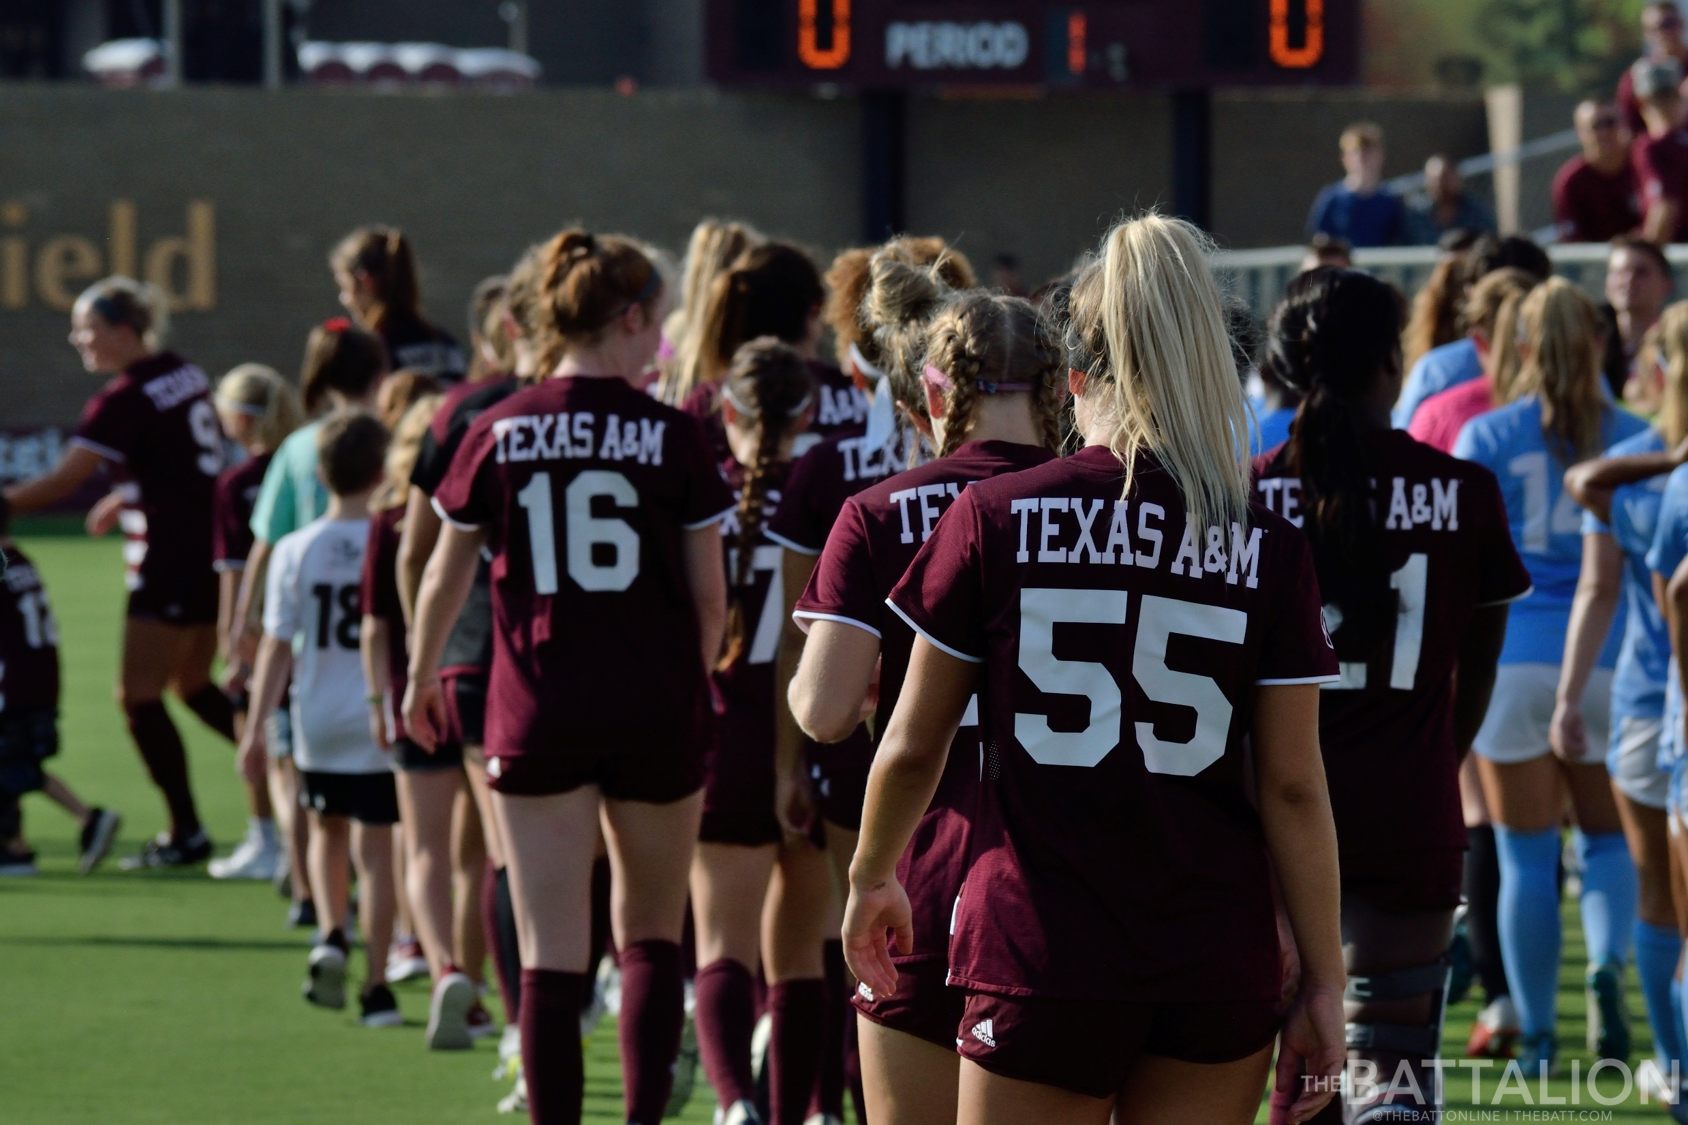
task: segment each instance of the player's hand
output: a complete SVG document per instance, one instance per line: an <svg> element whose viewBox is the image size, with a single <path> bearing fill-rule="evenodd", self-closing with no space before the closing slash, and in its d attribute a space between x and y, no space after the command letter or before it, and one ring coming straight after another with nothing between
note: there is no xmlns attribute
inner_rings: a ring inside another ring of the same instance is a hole
<svg viewBox="0 0 1688 1125"><path fill-rule="evenodd" d="M435 751L446 727L445 703L442 685L437 676L424 680L411 680L405 694L402 711L405 725L409 737L430 754Z"/></svg>
<svg viewBox="0 0 1688 1125"><path fill-rule="evenodd" d="M1300 992L1282 1028L1268 1119L1275 1125L1300 1125L1316 1115L1338 1094L1340 1077L1346 1057L1344 1004L1342 986L1309 985Z"/></svg>
<svg viewBox="0 0 1688 1125"><path fill-rule="evenodd" d="M224 693L232 697L247 693L252 667L239 661L229 661L224 665L221 687Z"/></svg>
<svg viewBox="0 0 1688 1125"><path fill-rule="evenodd" d="M261 630L243 621L231 628L226 646L232 662L250 669L256 662L258 646L262 636Z"/></svg>
<svg viewBox="0 0 1688 1125"><path fill-rule="evenodd" d="M1584 720L1580 707L1559 700L1555 707L1550 724L1549 736L1551 749L1556 756L1565 761L1575 763L1583 761L1587 753L1587 740Z"/></svg>
<svg viewBox="0 0 1688 1125"><path fill-rule="evenodd" d="M237 755L237 770L244 779L255 785L264 783L267 766L267 740L265 730L266 723L260 718L246 723Z"/></svg>
<svg viewBox="0 0 1688 1125"><path fill-rule="evenodd" d="M780 773L776 776L775 789L775 812L783 830L790 837L807 838L813 826L816 813L810 784L805 772L801 768Z"/></svg>
<svg viewBox="0 0 1688 1125"><path fill-rule="evenodd" d="M912 910L905 891L894 877L860 884L852 875L849 898L845 910L842 932L843 950L847 964L858 980L877 997L894 996L898 977L887 946L887 931L891 932L898 952L907 955L913 949Z"/></svg>
<svg viewBox="0 0 1688 1125"><path fill-rule="evenodd" d="M390 751L392 746L387 723L385 700L381 698L368 700L369 719L371 735L378 748L384 752Z"/></svg>
<svg viewBox="0 0 1688 1125"><path fill-rule="evenodd" d="M118 522L122 505L121 495L114 490L101 498L89 511L85 520L85 529L90 536L101 537L108 533Z"/></svg>

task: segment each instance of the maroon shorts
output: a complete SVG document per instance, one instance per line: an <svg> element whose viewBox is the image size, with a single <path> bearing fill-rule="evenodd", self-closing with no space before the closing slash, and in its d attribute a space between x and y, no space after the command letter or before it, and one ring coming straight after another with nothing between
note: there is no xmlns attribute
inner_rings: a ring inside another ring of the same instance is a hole
<svg viewBox="0 0 1688 1125"><path fill-rule="evenodd" d="M753 745L722 745L718 743L707 758L704 806L699 838L701 842L750 846L760 846L778 843L784 836L775 813L774 763L771 746L764 748Z"/></svg>
<svg viewBox="0 0 1688 1125"><path fill-rule="evenodd" d="M956 1049L968 996L965 991L947 983L948 965L946 960L897 963L898 981L893 996L868 999L864 987L859 985L852 1002L862 1016L878 1024L928 1041L948 1050Z"/></svg>
<svg viewBox="0 0 1688 1125"><path fill-rule="evenodd" d="M479 746L484 744L484 731L488 689L488 675L484 672L455 671L441 676L447 725L447 738L460 745Z"/></svg>
<svg viewBox="0 0 1688 1125"><path fill-rule="evenodd" d="M509 795L542 796L564 793L588 785L597 785L606 799L665 804L685 798L704 787L703 753L676 748L659 752L638 753L620 749L486 756L488 787Z"/></svg>
<svg viewBox="0 0 1688 1125"><path fill-rule="evenodd" d="M842 742L831 744L807 742L807 757L816 807L823 820L854 832L859 832L865 797L867 779L872 763L873 745L864 725L859 727Z"/></svg>
<svg viewBox="0 0 1688 1125"><path fill-rule="evenodd" d="M1345 855L1340 859L1343 897L1354 897L1386 913L1398 913L1457 908L1461 902L1465 849L1444 849L1407 851L1392 855Z"/></svg>
<svg viewBox="0 0 1688 1125"><path fill-rule="evenodd" d="M160 567L143 567L139 575L140 585L130 591L126 616L178 626L215 625L218 619L219 591L217 576L208 566L190 568L180 573L171 573Z"/></svg>
<svg viewBox="0 0 1688 1125"><path fill-rule="evenodd" d="M969 991L958 1035L960 1054L984 1068L1002 1076L1054 1086L1097 1098L1115 1095L1140 1055L1154 1055L1197 1064L1222 1064L1250 1057L1270 1045L1282 1024L1282 1013L1274 1001L1136 1004L1107 1000L1006 997Z"/></svg>

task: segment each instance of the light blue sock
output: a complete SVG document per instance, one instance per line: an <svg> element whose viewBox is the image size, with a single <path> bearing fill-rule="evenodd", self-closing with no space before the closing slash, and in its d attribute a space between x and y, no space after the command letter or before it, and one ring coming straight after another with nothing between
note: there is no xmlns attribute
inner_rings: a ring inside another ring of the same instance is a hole
<svg viewBox="0 0 1688 1125"><path fill-rule="evenodd" d="M1683 1049L1685 1062L1688 1062L1688 1048L1683 1048L1683 1044L1688 1044L1688 1025L1685 1025L1683 1005L1684 1001L1684 992L1681 981L1673 977L1670 986L1670 995L1676 1030L1678 1046Z"/></svg>
<svg viewBox="0 0 1688 1125"><path fill-rule="evenodd" d="M1657 926L1638 919L1635 929L1635 961L1657 1056L1664 1062L1666 1071L1670 1061L1683 1059L1680 1021L1676 1013L1681 992L1674 976L1682 945L1681 939L1674 926Z"/></svg>
<svg viewBox="0 0 1688 1125"><path fill-rule="evenodd" d="M1636 870L1623 833L1585 834L1579 830L1572 836L1582 872L1583 889L1580 904L1588 961L1591 967L1611 963L1620 967L1628 961L1637 905L1638 887Z"/></svg>
<svg viewBox="0 0 1688 1125"><path fill-rule="evenodd" d="M1561 948L1561 927L1558 907L1557 868L1560 850L1560 834L1555 828L1536 832L1516 832L1496 823L1494 829L1501 875L1497 909L1499 940L1512 1000L1519 1014L1522 1033L1529 1038L1554 1031L1558 968Z"/></svg>

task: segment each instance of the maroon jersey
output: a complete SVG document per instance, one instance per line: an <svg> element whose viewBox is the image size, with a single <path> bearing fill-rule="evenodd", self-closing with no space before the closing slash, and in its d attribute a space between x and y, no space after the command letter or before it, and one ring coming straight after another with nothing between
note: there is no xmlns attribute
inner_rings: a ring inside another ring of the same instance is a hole
<svg viewBox="0 0 1688 1125"><path fill-rule="evenodd" d="M881 738L894 710L907 670L915 633L884 602L924 542L932 536L940 516L971 483L1044 464L1052 455L1040 447L993 440L966 443L953 453L868 488L847 500L806 589L798 600L794 615L805 628L813 620L834 620L859 627L880 638L881 664L875 731ZM976 699L956 735L939 787L897 868L914 910L914 949L910 955L892 954L897 963L947 959L949 918L967 869L969 825L976 796L981 748Z"/></svg>
<svg viewBox="0 0 1688 1125"><path fill-rule="evenodd" d="M582 751L635 752L701 744L709 704L694 607L686 580L682 551L684 531L710 526L732 507L731 491L722 479L695 419L655 401L619 378L554 377L506 398L472 422L434 498L441 515L459 526L485 528L491 559L494 649L489 689L486 748L490 757Z"/></svg>
<svg viewBox="0 0 1688 1125"><path fill-rule="evenodd" d="M210 384L202 370L168 351L142 359L106 384L87 404L72 444L86 447L114 464L129 487L120 523L129 540L126 549L129 589L180 588L186 578L209 575L211 566L212 493L224 465L224 439L210 396Z"/></svg>
<svg viewBox="0 0 1688 1125"><path fill-rule="evenodd" d="M404 515L404 507L395 507L375 513L371 516L360 584L361 614L384 621L388 627L389 719L395 738L406 737L400 706L407 686L408 666L407 629L399 596L396 576L399 544Z"/></svg>
<svg viewBox="0 0 1688 1125"><path fill-rule="evenodd" d="M1074 456L970 486L952 506L888 599L892 608L929 642L960 659L983 664L978 696L987 741L970 868L956 910L951 949L951 982L979 992L1143 1003L1275 1000L1280 974L1266 847L1243 761L1257 686L1334 681L1338 664L1321 622L1317 578L1307 540L1287 521L1254 504L1246 526L1196 528L1173 481L1150 457L1140 459L1130 494L1121 499L1124 473L1110 449L1092 446Z"/></svg>
<svg viewBox="0 0 1688 1125"><path fill-rule="evenodd" d="M13 545L0 548L5 573L0 580L0 717L30 710L56 710L59 702L60 680L56 625L40 577L31 561Z"/></svg>
<svg viewBox="0 0 1688 1125"><path fill-rule="evenodd" d="M1617 173L1609 175L1598 170L1579 155L1563 165L1555 176L1552 186L1552 202L1559 240L1569 242L1604 242L1636 230L1641 218L1634 172L1628 159Z"/></svg>
<svg viewBox="0 0 1688 1125"><path fill-rule="evenodd" d="M1641 209L1648 212L1656 202L1667 200L1675 205L1677 214L1675 227L1670 233L1668 241L1678 241L1688 229L1688 134L1680 129L1658 138L1643 135L1635 142L1632 157Z"/></svg>
<svg viewBox="0 0 1688 1125"><path fill-rule="evenodd" d="M250 525L252 511L273 453L264 453L253 457L223 472L217 479L213 490L212 555L213 568L218 571L243 570L254 541Z"/></svg>
<svg viewBox="0 0 1688 1125"><path fill-rule="evenodd" d="M1368 652L1340 627L1340 613L1334 605L1325 610L1341 665L1342 678L1322 691L1319 733L1344 867L1424 850L1463 849L1467 840L1461 809L1453 725L1454 676L1460 646L1476 608L1511 601L1528 593L1532 580L1513 546L1499 486L1487 468L1451 457L1392 429L1372 436L1376 491L1375 510L1382 515L1382 566L1370 579L1378 596L1394 590L1397 613L1393 630L1380 630ZM1303 523L1299 480L1289 471L1284 447L1257 458L1256 498L1298 527Z"/></svg>

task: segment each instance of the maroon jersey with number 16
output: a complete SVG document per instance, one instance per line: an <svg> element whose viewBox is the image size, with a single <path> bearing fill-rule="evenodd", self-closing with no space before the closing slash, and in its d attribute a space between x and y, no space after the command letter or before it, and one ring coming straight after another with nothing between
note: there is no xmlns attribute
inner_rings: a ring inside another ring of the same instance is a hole
<svg viewBox="0 0 1688 1125"><path fill-rule="evenodd" d="M1178 486L1151 458L1141 457L1129 496L1115 454L1095 446L1060 461L972 485L955 501L888 601L929 642L959 659L982 664L978 694L987 743L969 873L956 906L949 979L972 992L1135 1003L1272 1002L1281 990L1267 848L1243 763L1258 685L1322 683L1337 678L1336 658L1321 624L1318 582L1303 533L1258 505L1249 507L1248 526L1198 528L1189 521Z"/></svg>
<svg viewBox="0 0 1688 1125"><path fill-rule="evenodd" d="M484 528L492 558L494 645L487 712L486 751L490 758L582 754L610 756L673 753L676 747L693 747L700 763L707 730L708 692L682 550L684 532L711 525L733 506L731 492L722 479L696 420L658 402L617 378L575 376L549 379L492 405L472 423L434 495L436 509L455 525Z"/></svg>

